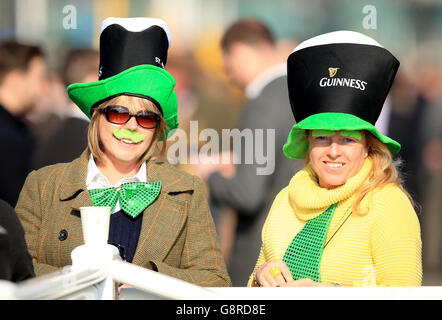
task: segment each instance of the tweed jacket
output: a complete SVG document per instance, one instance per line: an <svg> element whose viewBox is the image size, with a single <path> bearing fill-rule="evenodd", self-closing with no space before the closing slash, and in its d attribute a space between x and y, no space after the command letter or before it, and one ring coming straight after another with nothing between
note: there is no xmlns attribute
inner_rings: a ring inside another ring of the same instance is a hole
<svg viewBox="0 0 442 320"><path fill-rule="evenodd" d="M157 199L144 210L139 240L132 263L144 267L153 262L161 273L202 286L230 286L230 279L227 273L223 256L220 250L216 232L206 199L204 186L200 179L161 161L151 160L146 163L147 181L162 181L162 189ZM25 230L25 236L29 251L32 256L36 275L42 275L71 264L71 252L75 247L84 244L79 207L93 205L86 187L86 178L89 153L86 149L80 157L71 162L47 166L29 174L20 195L16 211Z"/></svg>

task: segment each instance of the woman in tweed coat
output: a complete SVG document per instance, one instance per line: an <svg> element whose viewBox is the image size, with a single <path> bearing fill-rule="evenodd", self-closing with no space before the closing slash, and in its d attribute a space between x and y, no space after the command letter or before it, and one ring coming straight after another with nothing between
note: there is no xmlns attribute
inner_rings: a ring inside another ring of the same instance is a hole
<svg viewBox="0 0 442 320"><path fill-rule="evenodd" d="M84 243L79 208L85 206L101 205L90 190L123 190L125 184L143 183L147 186L161 186L148 191L150 200L140 209L134 211L122 201L122 193L114 191L120 197L111 207L109 242L118 246L128 262L202 286L229 286L230 282L206 200L204 187L200 179L153 158L159 140L165 141L172 129L178 127L176 95L173 90L175 82L170 74L163 69L170 40L167 25L159 19L141 18L118 19L110 17L103 22L100 43L101 56L100 67L100 80L96 82L71 85L68 89L69 96L91 120L88 135L88 147L80 157L69 163L55 164L30 173L21 192L16 210L25 230L26 239L37 276L54 271L72 263L70 255L74 248Z"/></svg>

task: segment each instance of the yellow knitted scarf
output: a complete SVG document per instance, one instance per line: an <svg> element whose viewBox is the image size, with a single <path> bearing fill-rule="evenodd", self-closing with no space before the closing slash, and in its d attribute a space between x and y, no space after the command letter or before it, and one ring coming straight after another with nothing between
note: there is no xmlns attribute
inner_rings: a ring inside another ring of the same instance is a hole
<svg viewBox="0 0 442 320"><path fill-rule="evenodd" d="M291 180L288 187L289 203L297 218L304 221L310 220L318 216L333 204L345 200L354 195L354 192L367 180L372 168L372 159L366 158L362 167L356 175L348 179L344 185L331 189L321 188L318 183L318 178L310 163L296 174Z"/></svg>

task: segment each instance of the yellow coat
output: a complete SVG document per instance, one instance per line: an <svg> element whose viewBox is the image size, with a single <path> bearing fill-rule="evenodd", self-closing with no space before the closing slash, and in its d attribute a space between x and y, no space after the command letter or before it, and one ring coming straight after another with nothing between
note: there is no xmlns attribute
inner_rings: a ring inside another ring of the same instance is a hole
<svg viewBox="0 0 442 320"><path fill-rule="evenodd" d="M319 187L314 171L309 165L295 175L288 186L277 195L262 230L262 246L255 269L267 262L282 259L287 248L296 234L303 228L307 220L313 219L334 203L339 202L330 224L320 265L321 281L325 283L337 282L350 286L420 286L422 281L421 240L419 221L411 203L401 189L392 184L376 189L367 195L361 203L362 209L368 209L367 214L357 214L350 212L355 197L354 191L367 180L372 167L371 160L367 159L360 171L342 186L330 190ZM248 281L250 287L253 273Z"/></svg>

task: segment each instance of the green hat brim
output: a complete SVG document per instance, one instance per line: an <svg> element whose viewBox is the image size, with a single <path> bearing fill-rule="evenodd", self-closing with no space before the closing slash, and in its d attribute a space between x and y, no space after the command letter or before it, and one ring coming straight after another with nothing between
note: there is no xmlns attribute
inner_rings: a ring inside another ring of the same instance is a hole
<svg viewBox="0 0 442 320"><path fill-rule="evenodd" d="M383 135L370 123L354 115L345 113L319 113L308 117L293 126L286 143L283 147L283 151L286 157L292 159L303 159L305 156L308 149L308 141L305 132L308 130L319 129L336 131L345 130L367 130L387 146L387 147L393 155L398 153L401 147L399 143L387 136Z"/></svg>
<svg viewBox="0 0 442 320"><path fill-rule="evenodd" d="M68 94L71 99L82 111L90 119L92 114L92 109L108 99L121 95L131 95L141 97L150 100L160 107L165 121L167 125L166 132L166 137L170 137L178 127L177 102L177 96L173 89L175 85L175 79L165 70L155 66L146 64L133 67L126 70L106 79L93 82L73 84L67 87Z"/></svg>

